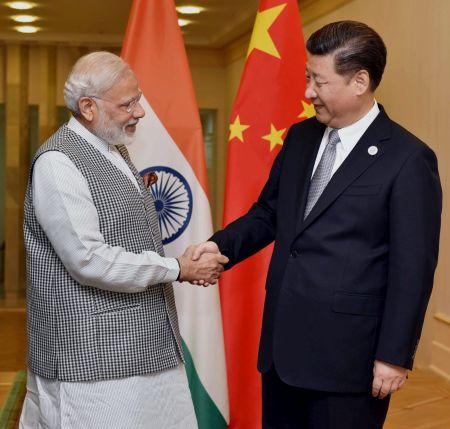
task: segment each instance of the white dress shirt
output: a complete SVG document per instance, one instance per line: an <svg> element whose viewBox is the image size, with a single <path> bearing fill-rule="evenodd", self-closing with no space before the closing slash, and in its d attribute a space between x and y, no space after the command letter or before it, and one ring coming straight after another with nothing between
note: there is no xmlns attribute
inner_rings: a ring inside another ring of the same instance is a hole
<svg viewBox="0 0 450 429"><path fill-rule="evenodd" d="M99 218L85 178L65 154L55 151L43 153L35 163L33 174L33 202L37 219L64 265L72 277L82 284L117 292L139 292L154 284L174 281L180 272L176 259L162 257L152 251L146 251L139 254L128 252L123 248L106 244L99 228ZM111 380L84 382L65 382L47 379L28 371L27 390L19 425L20 429L75 429L126 428L159 429L163 428L184 429L197 429L197 424L184 366L181 364L175 368L156 373ZM118 168L124 172L139 190L136 179L116 148L103 141L91 133L72 117L67 126L97 149Z"/></svg>
<svg viewBox="0 0 450 429"><path fill-rule="evenodd" d="M106 244L99 228L99 218L86 179L67 156L58 151L50 151L41 155L35 163L33 174L33 201L36 217L60 259L72 277L82 284L116 292L141 292L151 285L161 283L175 281L179 273L179 263L173 258L165 258L152 251L146 251L139 254L128 252L123 248ZM108 144L91 133L75 119L71 118L67 127L82 137L129 177L139 191L139 187L133 174L116 148Z"/></svg>
<svg viewBox="0 0 450 429"><path fill-rule="evenodd" d="M346 127L338 129L340 140L336 145L336 157L332 172L332 176L334 174L357 144L359 140L377 116L380 110L376 101L374 101L374 104L367 114L356 122ZM332 129L333 128L327 127L324 133L315 162L313 170L312 177L319 163L328 141L328 136Z"/></svg>

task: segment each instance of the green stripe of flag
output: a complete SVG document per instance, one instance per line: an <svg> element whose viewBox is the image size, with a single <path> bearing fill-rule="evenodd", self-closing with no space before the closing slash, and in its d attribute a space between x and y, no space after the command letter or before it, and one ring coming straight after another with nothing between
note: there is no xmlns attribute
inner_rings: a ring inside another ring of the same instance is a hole
<svg viewBox="0 0 450 429"><path fill-rule="evenodd" d="M202 384L197 373L192 357L188 348L183 340L183 345L186 363L186 370L198 424L199 429L223 429L227 428L227 423L216 405Z"/></svg>
<svg viewBox="0 0 450 429"><path fill-rule="evenodd" d="M0 411L0 428L5 429L9 429L15 427L20 412L22 408L22 404L25 393L26 385L26 372L20 370L16 375L11 388L8 395L6 399L3 407Z"/></svg>

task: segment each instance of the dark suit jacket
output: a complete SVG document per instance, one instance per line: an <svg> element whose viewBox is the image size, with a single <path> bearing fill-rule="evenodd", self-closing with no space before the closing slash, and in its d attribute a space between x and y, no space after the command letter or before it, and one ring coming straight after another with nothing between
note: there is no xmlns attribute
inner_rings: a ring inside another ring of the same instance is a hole
<svg viewBox="0 0 450 429"><path fill-rule="evenodd" d="M276 240L266 282L266 295L258 363L259 370L266 373L274 363L281 378L289 384L300 387L333 392L360 392L369 390L373 379L373 361L377 359L411 369L420 335L438 256L442 195L435 154L425 144L389 118L380 105L381 112L334 175L315 206L304 222L303 217L312 170L325 127L313 118L292 126L274 163L267 182L258 199L249 212L212 236L224 254L230 258L229 268ZM374 156L367 153L370 146L376 146L379 150Z"/></svg>

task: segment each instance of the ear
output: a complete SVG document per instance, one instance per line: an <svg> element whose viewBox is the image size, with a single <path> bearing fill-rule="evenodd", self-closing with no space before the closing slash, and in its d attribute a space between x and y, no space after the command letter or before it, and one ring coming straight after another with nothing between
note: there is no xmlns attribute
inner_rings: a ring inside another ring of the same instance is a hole
<svg viewBox="0 0 450 429"><path fill-rule="evenodd" d="M87 97L82 97L78 102L80 113L86 121L91 122L93 121L94 117L94 113L97 109L97 107L95 103L91 98Z"/></svg>
<svg viewBox="0 0 450 429"><path fill-rule="evenodd" d="M353 79L357 95L362 95L368 91L370 91L370 78L369 73L365 70L360 70L354 75Z"/></svg>

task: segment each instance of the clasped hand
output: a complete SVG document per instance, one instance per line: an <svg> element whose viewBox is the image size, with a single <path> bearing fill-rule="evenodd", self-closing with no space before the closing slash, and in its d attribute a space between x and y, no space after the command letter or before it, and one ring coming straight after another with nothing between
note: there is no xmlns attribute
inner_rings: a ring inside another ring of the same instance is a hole
<svg viewBox="0 0 450 429"><path fill-rule="evenodd" d="M224 265L228 262L228 258L220 253L219 249L216 243L209 241L210 242L201 243L197 245L192 245L187 248L183 255L178 258L178 261L180 265L180 272L179 281L187 281L199 285L206 286L216 284L217 281L224 269Z"/></svg>

